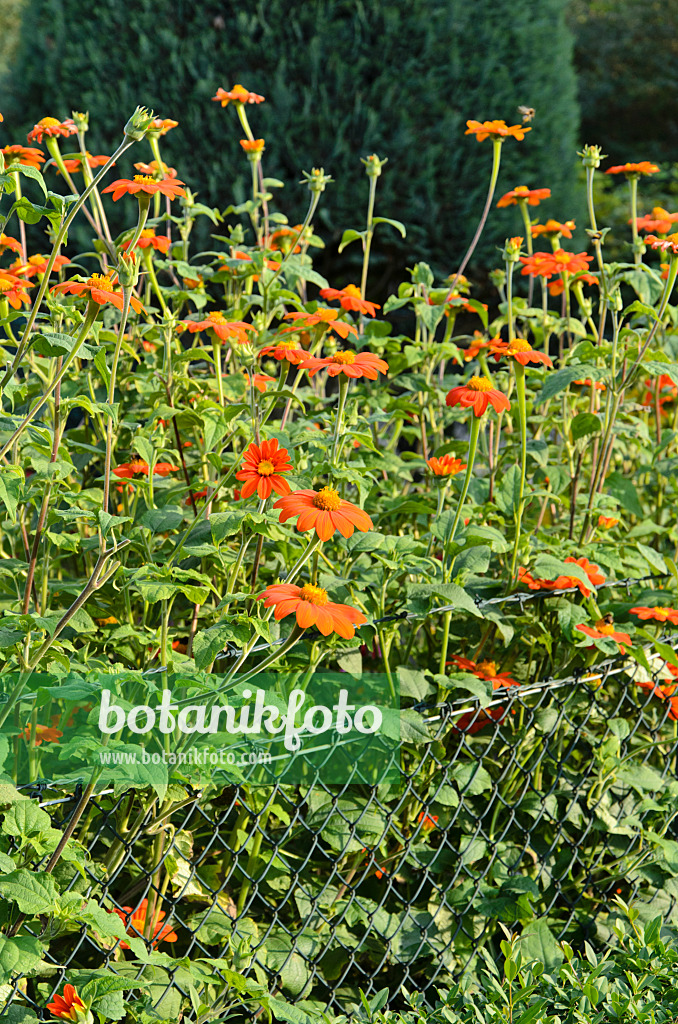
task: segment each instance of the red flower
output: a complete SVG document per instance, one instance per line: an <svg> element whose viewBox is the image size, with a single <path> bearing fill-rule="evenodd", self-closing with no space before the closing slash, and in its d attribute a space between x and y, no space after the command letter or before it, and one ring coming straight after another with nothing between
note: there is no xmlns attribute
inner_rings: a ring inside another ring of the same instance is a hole
<svg viewBox="0 0 678 1024"><path fill-rule="evenodd" d="M124 194L134 195L140 192L145 195L152 195L161 193L171 200L181 196L185 196L184 182L177 179L167 179L157 180L148 175L135 175L133 180L122 178L117 180L103 190L102 193L112 193L112 198L115 202Z"/></svg>
<svg viewBox="0 0 678 1024"><path fill-rule="evenodd" d="M291 471L293 467L287 449L278 447L278 440L274 438L262 442L261 445L250 444L245 454L242 467L236 474L236 479L245 482L241 490L242 499L248 498L256 491L260 499L264 500L270 496L273 491L281 495L288 495L291 487L281 474Z"/></svg>
<svg viewBox="0 0 678 1024"><path fill-rule="evenodd" d="M591 378L587 378L585 379L578 379L573 381L573 384L583 386L587 386L591 387L595 390L606 391L606 385L601 382L592 382Z"/></svg>
<svg viewBox="0 0 678 1024"><path fill-rule="evenodd" d="M319 294L321 298L329 301L338 299L342 308L348 311L353 311L363 313L373 317L376 315L376 310L381 308L381 306L363 299L359 288L353 284L349 284L342 289L326 288L320 290Z"/></svg>
<svg viewBox="0 0 678 1024"><path fill-rule="evenodd" d="M260 355L269 355L279 361L285 360L294 365L298 365L304 360L308 358L308 353L304 350L297 347L297 342L290 340L281 340L276 343L265 347L261 349Z"/></svg>
<svg viewBox="0 0 678 1024"><path fill-rule="evenodd" d="M678 697L673 696L676 690L676 684L658 685L653 682L649 681L636 681L636 685L643 689L648 690L650 694L657 697L662 700L667 700L670 706L668 714L668 718L674 721L678 720ZM674 677L678 672L678 667L667 663L666 668Z"/></svg>
<svg viewBox="0 0 678 1024"><path fill-rule="evenodd" d="M211 100L221 102L222 108L227 106L229 102L233 102L245 104L259 104L264 101L265 97L249 91L239 84L235 84L229 92L221 87L218 88L216 94Z"/></svg>
<svg viewBox="0 0 678 1024"><path fill-rule="evenodd" d="M143 229L139 238L136 244L139 248L143 249L151 247L163 254L167 253L171 245L171 239L165 235L156 235L154 229L151 228L147 229ZM131 240L130 238L120 246L124 250L128 250Z"/></svg>
<svg viewBox="0 0 678 1024"><path fill-rule="evenodd" d="M58 743L59 739L63 736L63 732L56 728L55 725L49 726L38 724L36 727L36 733L35 746L38 747L44 742L51 742ZM31 731L31 726L29 723L21 734L27 743L30 743ZM55 717L57 722L61 716L57 715Z"/></svg>
<svg viewBox="0 0 678 1024"><path fill-rule="evenodd" d="M329 376L334 377L342 373L349 378L356 379L363 377L373 380L377 380L378 374L388 372L388 364L370 352L356 352L349 350L339 350L332 356L319 359L310 356L301 364L301 368L308 368L309 378L322 369L326 369Z"/></svg>
<svg viewBox="0 0 678 1024"><path fill-rule="evenodd" d="M114 908L111 912L117 915L126 927L127 935L143 937L146 927L146 920L149 908L148 899L144 898L136 909L126 905L120 909ZM164 911L157 909L154 914L152 929L152 940L151 945L154 947L162 941L177 942L177 936L171 925L163 925L162 923L166 915ZM120 945L121 949L130 949L129 944L121 940Z"/></svg>
<svg viewBox="0 0 678 1024"><path fill-rule="evenodd" d="M123 310L123 297L121 291L116 291L110 276L94 273L86 282L70 281L55 285L51 290L52 292L79 295L88 294L93 302L99 305L110 303L120 310ZM144 308L138 299L132 296L129 303L136 312L142 312Z"/></svg>
<svg viewBox="0 0 678 1024"><path fill-rule="evenodd" d="M490 136L493 140L502 140L507 137L513 137L520 141L524 139L525 134L532 129L521 125L509 126L502 120L496 120L480 122L475 120L467 120L467 126L466 135L475 134L479 143Z"/></svg>
<svg viewBox="0 0 678 1024"><path fill-rule="evenodd" d="M347 640L355 636L355 626L363 625L367 620L363 613L347 605L329 602L327 591L322 588L309 584L300 587L292 584L277 584L267 588L263 593L258 596L258 600L264 600L264 607L275 607L274 617L277 621L295 612L298 626L303 629L315 625L325 637L334 632Z"/></svg>
<svg viewBox="0 0 678 1024"><path fill-rule="evenodd" d="M636 220L637 229L662 234L668 234L671 230L671 226L678 221L678 213L670 213L662 207L654 207L650 214L641 217Z"/></svg>
<svg viewBox="0 0 678 1024"><path fill-rule="evenodd" d="M533 590L550 590L578 588L584 597L588 597L593 592L593 588L605 583L605 577L597 566L591 563L583 556L576 560L572 555L564 559L565 563L577 564L587 576L592 586L589 587L578 578L573 576L561 575L554 580L549 580L534 578L525 568L520 567L518 572L519 580Z"/></svg>
<svg viewBox="0 0 678 1024"><path fill-rule="evenodd" d="M372 521L364 510L340 497L337 491L329 487L325 487L317 492L311 489L297 491L277 500L273 507L280 510L280 523L298 515L297 528L301 533L315 528L318 537L324 541L330 539L337 529L344 537L351 537L356 528L365 533L373 527Z"/></svg>
<svg viewBox="0 0 678 1024"><path fill-rule="evenodd" d="M461 460L447 454L441 457L436 457L426 460L427 465L434 475L439 476L448 476L455 475L463 470L467 468L466 464L462 464Z"/></svg>
<svg viewBox="0 0 678 1024"><path fill-rule="evenodd" d="M300 312L291 312L284 315L286 319L291 319L299 322L297 326L283 328L283 332L296 332L300 330L307 330L313 326L323 325L339 334L342 339L346 339L350 332L357 337L357 331L355 327L341 320L335 319L337 311L328 308L318 310L314 313Z"/></svg>
<svg viewBox="0 0 678 1024"><path fill-rule="evenodd" d="M10 170L13 163L18 163L39 170L41 164L45 162L45 157L40 149L18 145L8 145L0 150L4 155L7 166Z"/></svg>
<svg viewBox="0 0 678 1024"><path fill-rule="evenodd" d="M63 995L55 994L53 1003L47 1003L47 1008L54 1017L75 1022L82 1020L86 1017L87 1011L85 1004L78 994L76 988L71 984L65 984L63 991Z"/></svg>
<svg viewBox="0 0 678 1024"><path fill-rule="evenodd" d="M551 191L549 188L535 189L530 189L526 186L516 186L514 189L503 195L497 204L498 209L526 201L528 205L535 206L539 204L541 200L551 197Z"/></svg>
<svg viewBox="0 0 678 1024"><path fill-rule="evenodd" d="M648 607L644 606L640 606L630 609L630 613L637 615L638 618L644 621L653 620L659 622L669 622L673 625L678 625L678 610L669 607L661 606Z"/></svg>
<svg viewBox="0 0 678 1024"><path fill-rule="evenodd" d="M248 385L256 388L261 393L266 392L268 384L275 381L275 378L261 373L257 373L252 377L245 371L245 375Z"/></svg>
<svg viewBox="0 0 678 1024"><path fill-rule="evenodd" d="M616 174L623 173L629 177L638 177L641 175L647 175L657 173L660 169L657 165L647 161L642 161L637 163L626 163L622 165L616 165L607 169L605 173L610 174Z"/></svg>
<svg viewBox="0 0 678 1024"><path fill-rule="evenodd" d="M77 133L77 127L72 119L67 119L63 122L59 122L55 117L44 117L36 124L27 137L28 141L36 141L41 144L43 136L52 137L62 136L66 137Z"/></svg>
<svg viewBox="0 0 678 1024"><path fill-rule="evenodd" d="M512 358L525 367L528 363L540 363L552 368L553 364L549 356L541 352L534 350L526 340L521 338L516 338L511 342L504 342L500 339L493 341L490 345L490 350L494 355L497 362L503 355Z"/></svg>
<svg viewBox="0 0 678 1024"><path fill-rule="evenodd" d="M580 283L591 285L598 285L598 279L594 274L582 273L577 275L572 279L571 284ZM562 278L548 283L548 290L552 296L561 295L564 290L564 282Z"/></svg>
<svg viewBox="0 0 678 1024"><path fill-rule="evenodd" d="M534 238L543 235L550 237L557 237L561 235L569 239L572 237L572 232L575 227L575 223L573 219L563 223L549 218L544 225L539 224L531 226L531 233Z"/></svg>
<svg viewBox="0 0 678 1024"><path fill-rule="evenodd" d="M264 242L268 248L286 253L290 250L293 240L301 237L302 225L300 224L293 227L283 227L278 229L269 236L265 238ZM295 243L294 254L301 252L301 245Z"/></svg>
<svg viewBox="0 0 678 1024"><path fill-rule="evenodd" d="M181 321L178 326L193 333L205 330L211 330L223 341L235 339L238 344L245 345L250 341L246 332L257 333L253 325L240 321L228 321L221 312L213 311L204 319L199 321L189 320Z"/></svg>
<svg viewBox="0 0 678 1024"><path fill-rule="evenodd" d="M594 639L611 639L617 642L620 651L625 654L625 645L632 646L632 638L626 633L615 631L613 624L607 623L604 619L600 619L593 628L582 624L576 625L576 629L581 632Z"/></svg>
<svg viewBox="0 0 678 1024"><path fill-rule="evenodd" d="M176 169L168 166L164 161L161 161L159 166L158 161L154 160L149 163L139 162L134 164L134 168L142 174L160 178L176 178L177 174Z"/></svg>
<svg viewBox="0 0 678 1024"><path fill-rule="evenodd" d="M479 417L483 415L490 404L497 412L510 409L510 404L507 397L493 387L489 379L485 377L472 376L467 384L458 386L451 389L446 396L446 405L451 407L459 404L465 408L472 408L475 416Z"/></svg>

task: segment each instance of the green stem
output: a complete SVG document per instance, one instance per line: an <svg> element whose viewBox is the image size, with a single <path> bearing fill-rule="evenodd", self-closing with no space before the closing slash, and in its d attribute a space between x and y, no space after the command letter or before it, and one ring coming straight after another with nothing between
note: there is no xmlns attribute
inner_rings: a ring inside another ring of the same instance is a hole
<svg viewBox="0 0 678 1024"><path fill-rule="evenodd" d="M476 247L481 235L488 216L497 182L501 157L501 145L503 140L496 137L493 141L493 161L489 186L485 206L478 227L456 275L449 288L448 299L450 298L460 277L463 273Z"/></svg>
<svg viewBox="0 0 678 1024"><path fill-rule="evenodd" d="M481 422L482 418L474 415L471 423L467 461L467 467L454 521L448 535L445 540L443 554L443 581L447 582L451 566L448 567L449 549L454 540L470 483L476 454Z"/></svg>
<svg viewBox="0 0 678 1024"><path fill-rule="evenodd" d="M371 246L374 233L373 219L377 180L376 175L370 175L369 195L363 260L360 291L363 299L366 297L366 288Z"/></svg>
<svg viewBox="0 0 678 1024"><path fill-rule="evenodd" d="M509 588L513 585L519 545L524 504L524 493L527 463L527 421L525 379L525 368L518 362L514 360L514 368L516 383L521 441L521 470L518 499L518 504L515 514L515 537L510 569Z"/></svg>
<svg viewBox="0 0 678 1024"><path fill-rule="evenodd" d="M337 460L340 454L341 446L340 442L343 434L343 419L348 391L349 379L342 373L339 379L339 395L335 426L335 430L331 461L333 467L337 468Z"/></svg>

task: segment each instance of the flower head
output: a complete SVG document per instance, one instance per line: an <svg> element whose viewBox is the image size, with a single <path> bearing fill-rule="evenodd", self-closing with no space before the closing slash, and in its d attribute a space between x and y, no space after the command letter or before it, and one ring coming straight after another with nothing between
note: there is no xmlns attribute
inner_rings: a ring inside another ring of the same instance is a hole
<svg viewBox="0 0 678 1024"><path fill-rule="evenodd" d="M178 125L178 122L172 119L167 118L163 119L159 118L154 118L147 130L148 134L160 137L164 136L172 129Z"/></svg>
<svg viewBox="0 0 678 1024"><path fill-rule="evenodd" d="M308 583L301 587L291 584L276 584L267 588L263 593L258 596L258 600L264 600L264 607L275 607L274 618L279 620L295 612L298 625L302 630L314 625L325 637L334 632L346 639L351 639L355 634L355 626L363 625L367 620L363 613L347 605L329 602L327 591L320 587Z"/></svg>
<svg viewBox="0 0 678 1024"><path fill-rule="evenodd" d="M134 168L142 174L151 176L155 178L177 178L177 172L175 168L169 166L162 160L159 165L155 159L149 163L139 162L134 164Z"/></svg>
<svg viewBox="0 0 678 1024"><path fill-rule="evenodd" d="M678 610L664 606L656 606L652 607L641 606L630 609L630 613L636 615L640 620L645 621L669 622L673 625L678 625Z"/></svg>
<svg viewBox="0 0 678 1024"><path fill-rule="evenodd" d="M255 373L252 378L248 373L245 373L245 377L249 386L256 388L260 393L264 393L267 389L268 384L274 382L275 378L265 374L259 373Z"/></svg>
<svg viewBox="0 0 678 1024"><path fill-rule="evenodd" d="M236 84L229 92L221 87L218 88L216 94L211 100L221 102L222 108L227 106L231 102L246 104L259 104L265 101L265 97L249 91L240 84Z"/></svg>
<svg viewBox="0 0 678 1024"><path fill-rule="evenodd" d="M341 289L327 288L321 289L319 293L321 298L329 301L338 299L342 308L348 311L353 311L362 313L374 317L377 309L381 308L379 305L368 301L362 298L360 290L357 286L350 284Z"/></svg>
<svg viewBox="0 0 678 1024"><path fill-rule="evenodd" d="M549 188L535 189L530 189L526 186L516 186L514 189L504 194L497 203L497 207L500 208L518 204L520 202L525 202L531 206L537 206L542 200L551 197L551 191Z"/></svg>
<svg viewBox="0 0 678 1024"><path fill-rule="evenodd" d="M58 729L54 723L54 719L51 727L37 723L35 733L35 747L39 746L44 742L49 742L58 743L59 739L63 736L63 732ZM32 730L30 723L26 727L21 734L28 744L30 741ZM58 723L60 715L53 716Z"/></svg>
<svg viewBox="0 0 678 1024"><path fill-rule="evenodd" d="M553 366L552 360L545 353L532 349L531 345L525 339L516 338L509 342L505 342L500 339L493 341L489 347L497 362L503 356L511 358L523 366L529 363L541 363L549 367Z"/></svg>
<svg viewBox="0 0 678 1024"><path fill-rule="evenodd" d="M93 168L105 165L108 161L109 157L103 154L94 156L88 152L85 155L69 158L64 158L63 162L66 169L70 174L76 173L82 170L83 162L86 161L89 168ZM57 173L61 172L57 168Z"/></svg>
<svg viewBox="0 0 678 1024"><path fill-rule="evenodd" d="M33 141L42 142L43 136L52 137L62 136L67 137L77 133L77 127L72 119L67 119L61 123L57 118L47 116L43 118L36 124L27 137L28 141Z"/></svg>
<svg viewBox="0 0 678 1024"><path fill-rule="evenodd" d="M17 276L6 271L0 270L0 300L4 299L15 309L20 309L22 303L29 304L30 298L26 290L32 286Z"/></svg>
<svg viewBox="0 0 678 1024"><path fill-rule="evenodd" d="M343 373L346 377L354 379L365 377L371 380L377 380L378 374L388 372L388 366L386 362L370 352L355 352L351 350L338 350L334 355L320 359L308 356L305 361L301 363L301 368L308 368L309 378L322 369L326 369L329 376L334 377Z"/></svg>
<svg viewBox="0 0 678 1024"><path fill-rule="evenodd" d="M161 193L171 200L181 196L185 196L184 182L177 179L166 179L158 180L148 175L135 175L133 179L120 178L101 191L103 193L112 193L112 201L117 201L124 194L136 195L140 192L143 196Z"/></svg>
<svg viewBox="0 0 678 1024"><path fill-rule="evenodd" d="M422 831L426 832L435 829L437 826L439 818L435 815L431 816L422 811L418 816L417 823L421 825Z"/></svg>
<svg viewBox="0 0 678 1024"><path fill-rule="evenodd" d="M171 245L171 239L165 235L157 235L152 228L142 229L141 234L136 244L140 249L152 248L164 254L168 252ZM125 251L129 247L131 239L129 239L122 244L121 248Z"/></svg>
<svg viewBox="0 0 678 1024"><path fill-rule="evenodd" d="M290 486L281 474L289 472L293 469L287 449L278 447L277 438L263 441L259 446L252 442L245 453L243 466L236 474L236 479L244 482L241 492L241 498L246 499L256 492L261 500L268 498L274 490L279 495L290 495Z"/></svg>
<svg viewBox="0 0 678 1024"><path fill-rule="evenodd" d="M601 514L598 519L598 526L603 529L611 529L615 526L619 524L620 520L616 518L612 517L607 517Z"/></svg>
<svg viewBox="0 0 678 1024"><path fill-rule="evenodd" d="M506 396L494 388L490 380L486 377L472 376L466 384L451 388L446 397L446 405L452 407L458 404L465 408L472 408L476 417L482 416L490 403L497 412L510 409L510 404Z"/></svg>
<svg viewBox="0 0 678 1024"><path fill-rule="evenodd" d="M665 238L659 238L652 234L647 235L644 241L648 245L653 249L668 252L674 255L678 255L678 232L670 234Z"/></svg>
<svg viewBox="0 0 678 1024"><path fill-rule="evenodd" d="M524 264L522 275L541 276L547 279L554 275L563 273L574 274L588 270L588 266L593 257L585 253L572 253L560 248L551 253L537 253L532 256L520 257L520 261Z"/></svg>
<svg viewBox="0 0 678 1024"><path fill-rule="evenodd" d="M668 374L661 374L656 383L648 378L645 382L646 391L641 402L642 406L651 406L658 400L660 407L667 403L674 401L678 395L678 387L673 380ZM657 396L656 389L658 385L659 389L659 395Z"/></svg>
<svg viewBox="0 0 678 1024"><path fill-rule="evenodd" d="M532 129L521 125L507 126L503 120L496 120L480 122L475 120L467 120L467 126L466 135L475 134L479 143L489 137L494 141L498 141L508 137L513 137L520 141L524 139L525 134Z"/></svg>
<svg viewBox="0 0 678 1024"><path fill-rule="evenodd" d="M310 489L293 492L277 500L273 507L280 510L280 522L284 524L288 519L298 516L297 528L301 533L313 529L322 541L330 539L337 529L345 538L351 537L355 529L366 532L372 528L372 521L364 510L340 497L337 491L329 487L325 487L318 491Z"/></svg>
<svg viewBox="0 0 678 1024"><path fill-rule="evenodd" d="M465 658L456 656L445 665L453 665L457 671L473 674L479 678L491 682L493 690L502 689L507 689L520 686L518 682L506 673L498 673L496 663L492 661L475 662ZM466 713L458 718L454 727L457 731L474 734L492 721L500 723L506 715L506 709L501 705Z"/></svg>
<svg viewBox="0 0 678 1024"><path fill-rule="evenodd" d="M114 908L112 912L118 916L126 927L128 936L144 937L149 906L148 898L144 898L136 909L129 906L124 906L120 909ZM177 942L177 936L172 927L162 923L166 916L164 911L156 909L153 916L152 933L152 940L151 944L154 948L162 941ZM120 945L121 949L130 949L129 944L121 940Z"/></svg>
<svg viewBox="0 0 678 1024"><path fill-rule="evenodd" d="M460 459L456 458L449 454L439 457L433 457L426 460L426 464L434 475L448 477L459 473L467 468L467 465L462 463Z"/></svg>
<svg viewBox="0 0 678 1024"><path fill-rule="evenodd" d="M241 146L248 155L260 156L263 152L265 148L265 140L261 138L259 139L251 139L239 140Z"/></svg>
<svg viewBox="0 0 678 1024"><path fill-rule="evenodd" d="M113 474L120 478L125 478L129 479L136 475L149 475L149 464L140 458L137 458L127 463L124 463L113 469ZM165 477L171 472L178 472L180 468L166 462L159 462L154 465L153 474Z"/></svg>
<svg viewBox="0 0 678 1024"><path fill-rule="evenodd" d="M17 239L4 233L0 233L0 254L7 249L21 255L22 249L21 242Z"/></svg>
<svg viewBox="0 0 678 1024"><path fill-rule="evenodd" d="M88 1012L85 1004L78 994L76 988L71 984L65 984L62 994L55 994L53 998L53 1002L47 1004L47 1008L53 1017L74 1022L82 1021L88 1018Z"/></svg>
<svg viewBox="0 0 678 1024"><path fill-rule="evenodd" d="M560 237L561 235L569 239L572 237L572 232L575 228L575 222L572 220L562 223L554 219L548 219L545 224L537 224L531 226L531 233L534 238L543 235L550 238Z"/></svg>
<svg viewBox="0 0 678 1024"><path fill-rule="evenodd" d="M671 230L671 226L678 221L678 213L672 213L661 207L654 207L650 214L644 216L636 219L637 230L641 230L663 234L668 234Z"/></svg>
<svg viewBox="0 0 678 1024"><path fill-rule="evenodd" d="M584 557L576 559L571 555L565 559L565 563L577 564L584 572L592 585L588 586L576 576L560 575L554 580L535 578L524 568L520 567L518 573L519 582L523 583L532 590L554 590L578 588L584 597L589 597L594 588L605 583L605 577L597 566L591 563Z"/></svg>
<svg viewBox="0 0 678 1024"><path fill-rule="evenodd" d="M6 164L10 169L13 163L38 169L45 160L43 153L40 149L31 147L26 147L19 145L9 145L4 147L0 150L5 158Z"/></svg>
<svg viewBox="0 0 678 1024"><path fill-rule="evenodd" d="M279 361L285 360L294 365L298 365L304 360L308 358L308 354L305 350L298 348L296 342L291 340L280 340L275 344L267 346L261 349L260 355L269 355Z"/></svg>
<svg viewBox="0 0 678 1024"><path fill-rule="evenodd" d="M616 631L612 623L608 623L605 619L601 619L592 627L581 624L576 625L576 629L593 639L612 639L617 643L620 651L625 654L625 646L632 646L632 640L629 634L618 631Z"/></svg>
<svg viewBox="0 0 678 1024"><path fill-rule="evenodd" d="M228 321L220 311L213 311L205 318L199 321L191 320L180 321L179 327L193 333L206 330L212 330L217 337L223 341L235 339L238 344L245 345L252 339L247 337L247 332L257 333L253 325L240 321Z"/></svg>
<svg viewBox="0 0 678 1024"><path fill-rule="evenodd" d="M336 332L342 339L346 339L350 332L357 337L357 331L354 326L336 318L337 311L329 308L317 309L315 313L299 312L286 313L284 318L295 321L294 326L283 328L283 332L296 332L302 330L307 330L312 327L321 325Z"/></svg>
<svg viewBox="0 0 678 1024"><path fill-rule="evenodd" d="M24 263L17 261L10 267L10 271L19 275L30 278L38 274L43 274L46 272L50 257L46 255L37 254L32 256ZM66 256L58 255L55 259L53 265L53 269L58 271L71 262Z"/></svg>
<svg viewBox="0 0 678 1024"><path fill-rule="evenodd" d="M122 311L124 306L122 292L115 289L111 276L94 273L86 282L74 281L64 282L56 285L50 290L55 293L61 292L66 294L70 293L78 295L88 294L92 301L100 306L109 303ZM144 307L133 295L130 300L133 309L137 312L142 312Z"/></svg>
<svg viewBox="0 0 678 1024"><path fill-rule="evenodd" d="M656 173L661 169L657 165L647 161L643 161L635 163L626 163L622 165L616 165L607 169L605 173L610 174L624 174L629 178L636 178L642 175L648 175Z"/></svg>

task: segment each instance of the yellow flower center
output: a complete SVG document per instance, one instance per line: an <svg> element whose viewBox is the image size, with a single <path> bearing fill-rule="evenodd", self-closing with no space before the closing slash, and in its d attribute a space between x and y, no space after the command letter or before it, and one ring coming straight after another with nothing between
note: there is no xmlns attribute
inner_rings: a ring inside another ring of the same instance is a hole
<svg viewBox="0 0 678 1024"><path fill-rule="evenodd" d="M488 676L496 676L497 670L497 664L493 661L483 661L478 664L477 668Z"/></svg>
<svg viewBox="0 0 678 1024"><path fill-rule="evenodd" d="M519 338L515 338L509 345L506 351L506 355L512 355L518 353L532 351L532 347L527 340Z"/></svg>
<svg viewBox="0 0 678 1024"><path fill-rule="evenodd" d="M468 383L467 387L472 390L482 392L486 392L492 390L492 383L485 377L472 376Z"/></svg>
<svg viewBox="0 0 678 1024"><path fill-rule="evenodd" d="M218 311L213 311L208 314L206 319L214 323L221 324L226 323L226 319L222 313Z"/></svg>
<svg viewBox="0 0 678 1024"><path fill-rule="evenodd" d="M258 474L262 476L270 476L275 472L275 468L272 462L268 460L263 460L258 463L257 470Z"/></svg>
<svg viewBox="0 0 678 1024"><path fill-rule="evenodd" d="M327 591L322 588L310 584L306 584L300 589L299 598L302 600L307 601L317 606L325 606L328 602L328 596Z"/></svg>
<svg viewBox="0 0 678 1024"><path fill-rule="evenodd" d="M231 98L237 102L247 102L249 95L249 91L240 84L233 85L231 92Z"/></svg>
<svg viewBox="0 0 678 1024"><path fill-rule="evenodd" d="M343 290L345 295L357 298L361 297L360 289L354 284L348 284Z"/></svg>
<svg viewBox="0 0 678 1024"><path fill-rule="evenodd" d="M102 275L95 273L87 280L87 285L98 289L99 290L114 293L114 288L111 279L108 275Z"/></svg>
<svg viewBox="0 0 678 1024"><path fill-rule="evenodd" d="M140 237L148 239L152 239L155 235L155 231L151 228L147 228L142 230Z"/></svg>
<svg viewBox="0 0 678 1024"><path fill-rule="evenodd" d="M296 341L290 340L283 340L279 341L276 347L283 350L292 350L296 349L297 345Z"/></svg>
<svg viewBox="0 0 678 1024"><path fill-rule="evenodd" d="M135 175L133 180L138 183L149 184L156 184L155 180L152 176L148 175Z"/></svg>
<svg viewBox="0 0 678 1024"><path fill-rule="evenodd" d="M6 278L0 277L0 292L8 292L12 290L16 286L14 282Z"/></svg>
<svg viewBox="0 0 678 1024"><path fill-rule="evenodd" d="M521 185L523 186L516 186L513 191L516 196L520 195L524 195L528 194L530 190L527 186Z"/></svg>
<svg viewBox="0 0 678 1024"><path fill-rule="evenodd" d="M337 491L329 487L325 487L319 491L313 499L313 503L315 507L324 511L335 511L340 508L341 500Z"/></svg>
<svg viewBox="0 0 678 1024"><path fill-rule="evenodd" d="M607 636L611 636L615 632L614 625L606 623L602 620L598 621L595 627L598 632Z"/></svg>
<svg viewBox="0 0 678 1024"><path fill-rule="evenodd" d="M352 365L355 361L356 356L354 352L350 351L338 351L333 358L333 362L342 365Z"/></svg>
<svg viewBox="0 0 678 1024"><path fill-rule="evenodd" d="M56 118L47 116L41 119L39 123L42 127L53 127L59 125L61 122Z"/></svg>

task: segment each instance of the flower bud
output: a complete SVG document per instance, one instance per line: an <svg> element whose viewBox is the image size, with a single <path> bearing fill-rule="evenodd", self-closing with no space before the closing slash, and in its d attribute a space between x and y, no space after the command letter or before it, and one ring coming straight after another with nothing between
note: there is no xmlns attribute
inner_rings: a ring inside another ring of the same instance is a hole
<svg viewBox="0 0 678 1024"><path fill-rule="evenodd" d="M302 170L303 178L302 183L307 183L309 188L312 193L320 193L324 191L327 184L333 181L330 175L325 175L323 168L313 168L311 174Z"/></svg>
<svg viewBox="0 0 678 1024"><path fill-rule="evenodd" d="M606 158L607 155L602 154L601 147L597 145L585 145L583 151L578 153L578 154L582 159L584 167L591 168L597 168L600 166L601 160Z"/></svg>
<svg viewBox="0 0 678 1024"><path fill-rule="evenodd" d="M506 280L506 271L502 268L498 268L491 271L489 275L491 281L494 287L500 290L504 287Z"/></svg>
<svg viewBox="0 0 678 1024"><path fill-rule="evenodd" d="M72 111L72 118L76 126L79 133L84 133L88 130L89 114L88 112L80 113L82 112Z"/></svg>
<svg viewBox="0 0 678 1024"><path fill-rule="evenodd" d="M521 248L524 240L522 236L518 236L508 239L506 239L503 251L503 255L505 262L512 264L513 263L518 263L521 252Z"/></svg>
<svg viewBox="0 0 678 1024"><path fill-rule="evenodd" d="M139 105L124 127L124 135L134 141L141 141L145 136L154 119L154 113L146 108Z"/></svg>
<svg viewBox="0 0 678 1024"><path fill-rule="evenodd" d="M361 162L366 166L366 174L371 178L375 178L381 175L383 166L388 162L388 158L380 159L376 154L372 154L365 158L361 158Z"/></svg>
<svg viewBox="0 0 678 1024"><path fill-rule="evenodd" d="M119 281L122 287L130 289L135 287L138 280L140 267L136 259L136 252L130 251L120 254L117 270Z"/></svg>

